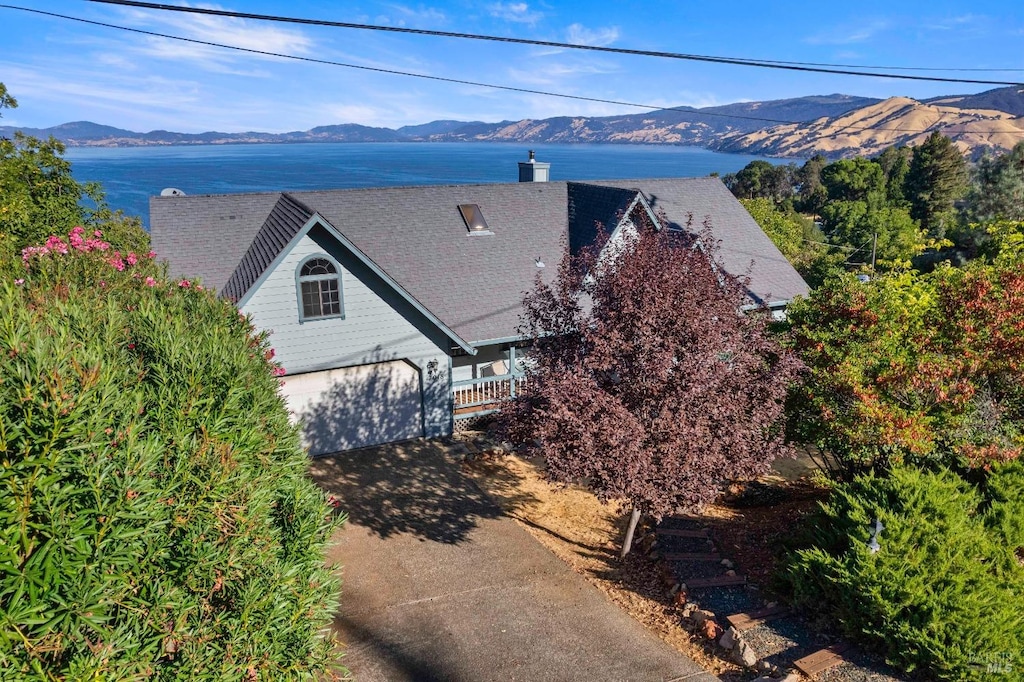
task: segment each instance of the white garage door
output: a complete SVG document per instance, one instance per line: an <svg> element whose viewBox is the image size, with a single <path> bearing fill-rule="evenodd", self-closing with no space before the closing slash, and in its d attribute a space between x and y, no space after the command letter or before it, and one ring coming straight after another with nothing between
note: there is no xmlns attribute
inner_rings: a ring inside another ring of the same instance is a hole
<svg viewBox="0 0 1024 682"><path fill-rule="evenodd" d="M406 362L396 361L286 376L282 391L295 418L302 420L304 441L312 456L422 436L422 396L418 370Z"/></svg>

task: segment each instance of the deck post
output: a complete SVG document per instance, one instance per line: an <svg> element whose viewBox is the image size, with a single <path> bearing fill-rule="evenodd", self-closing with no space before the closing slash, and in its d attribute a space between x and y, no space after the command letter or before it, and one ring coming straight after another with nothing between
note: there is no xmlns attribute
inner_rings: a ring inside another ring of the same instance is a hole
<svg viewBox="0 0 1024 682"><path fill-rule="evenodd" d="M508 374L511 375L510 382L510 388L509 397L513 400L516 396L515 365L515 346L510 344L508 351L509 361Z"/></svg>

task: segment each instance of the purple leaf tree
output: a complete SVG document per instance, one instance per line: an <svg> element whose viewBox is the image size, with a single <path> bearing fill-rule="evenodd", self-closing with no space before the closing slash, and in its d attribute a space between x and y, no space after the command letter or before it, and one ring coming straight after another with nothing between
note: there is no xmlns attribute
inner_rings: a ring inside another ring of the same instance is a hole
<svg viewBox="0 0 1024 682"><path fill-rule="evenodd" d="M550 481L587 485L604 502L618 501L632 513L620 555L628 555L637 523L643 514L657 518L682 510L694 510L716 499L724 482L763 475L775 458L789 454L780 428L786 392L802 371L800 362L769 335L767 310L740 311L749 302L743 282L725 273L715 262L715 243L707 226L696 236L646 225L603 252L596 246L610 243L602 236L594 246L563 258L554 281L548 285L538 277L534 290L524 298L523 332L533 339L528 390L504 408L500 416L503 433L529 455L542 455Z"/></svg>

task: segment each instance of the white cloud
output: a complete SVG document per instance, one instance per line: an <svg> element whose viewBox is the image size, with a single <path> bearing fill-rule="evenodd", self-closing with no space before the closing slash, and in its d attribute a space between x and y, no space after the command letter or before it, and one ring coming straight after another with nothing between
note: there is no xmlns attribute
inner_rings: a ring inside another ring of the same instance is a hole
<svg viewBox="0 0 1024 682"><path fill-rule="evenodd" d="M136 26L150 27L159 32L164 32L197 41L225 44L249 50L302 56L311 53L315 45L314 41L301 30L268 25L260 22L219 16L164 12L158 14L135 9L123 11L125 19ZM256 59L279 60L279 58L251 53L234 52L213 46L152 36L148 36L135 49L139 53L161 59L179 61L192 61L205 70L236 75L264 76L266 72L236 69L227 65L240 59ZM218 9L205 4L204 8Z"/></svg>
<svg viewBox="0 0 1024 682"><path fill-rule="evenodd" d="M566 28L566 41L573 44L596 46L607 46L616 41L620 36L619 28L614 26L591 29L584 26L578 23L574 23Z"/></svg>
<svg viewBox="0 0 1024 682"><path fill-rule="evenodd" d="M499 2L488 6L491 16L510 22L530 24L534 24L543 17L543 13L535 10L530 9L528 4L524 2Z"/></svg>
<svg viewBox="0 0 1024 682"><path fill-rule="evenodd" d="M946 31L974 26L983 23L987 21L987 17L971 14L965 14L960 16L948 17L943 19L930 21L924 24L924 28L937 31Z"/></svg>
<svg viewBox="0 0 1024 682"><path fill-rule="evenodd" d="M380 15L376 18L377 23L404 27L411 24L420 27L431 25L435 26L447 23L447 17L443 11L432 7L419 6L415 8L399 4L390 4L390 8L396 16Z"/></svg>
<svg viewBox="0 0 1024 682"><path fill-rule="evenodd" d="M811 44L832 45L841 45L862 43L870 40L879 34L889 30L893 25L889 19L880 19L853 25L846 25L834 27L805 38L804 42Z"/></svg>
<svg viewBox="0 0 1024 682"><path fill-rule="evenodd" d="M512 80L517 83L535 86L564 87L577 77L613 73L620 70L616 67L596 61L573 63L545 61L532 68L509 68L508 73Z"/></svg>

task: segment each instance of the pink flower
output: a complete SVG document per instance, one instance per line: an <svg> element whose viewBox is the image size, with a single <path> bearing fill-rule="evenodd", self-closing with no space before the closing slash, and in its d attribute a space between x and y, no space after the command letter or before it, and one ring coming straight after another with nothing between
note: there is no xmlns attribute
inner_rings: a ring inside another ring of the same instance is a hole
<svg viewBox="0 0 1024 682"><path fill-rule="evenodd" d="M186 279L182 279L178 284L179 287L184 288L189 288L192 286L191 285L190 281Z"/></svg>
<svg viewBox="0 0 1024 682"><path fill-rule="evenodd" d="M128 342L127 348L131 350L135 349L135 344L130 342L129 344Z"/></svg>
<svg viewBox="0 0 1024 682"><path fill-rule="evenodd" d="M79 236L84 233L84 229L81 225L73 227L69 235L75 236Z"/></svg>
<svg viewBox="0 0 1024 682"><path fill-rule="evenodd" d="M115 257L110 258L107 262L112 266L119 271L124 271L126 266L124 261L119 257L117 257L115 251Z"/></svg>
<svg viewBox="0 0 1024 682"><path fill-rule="evenodd" d="M129 266L133 266L138 262L138 257L133 252L129 252L126 258L127 263Z"/></svg>
<svg viewBox="0 0 1024 682"><path fill-rule="evenodd" d="M273 375L276 377L280 377L285 375L286 374L286 370L282 367L278 366L273 369Z"/></svg>
<svg viewBox="0 0 1024 682"><path fill-rule="evenodd" d="M22 250L22 260L27 266L31 258L36 257L41 257L50 254L50 249L44 245L40 247L27 247Z"/></svg>
<svg viewBox="0 0 1024 682"><path fill-rule="evenodd" d="M100 288L106 288L106 282L101 280L99 283Z"/></svg>
<svg viewBox="0 0 1024 682"><path fill-rule="evenodd" d="M152 259L153 259L157 256L156 252L151 250L147 254L147 258Z"/></svg>
<svg viewBox="0 0 1024 682"><path fill-rule="evenodd" d="M46 248L61 254L66 254L68 251L68 244L60 237L52 234L47 240L45 244Z"/></svg>
<svg viewBox="0 0 1024 682"><path fill-rule="evenodd" d="M276 353L274 349L270 347L265 353L265 357L267 361L271 360L275 357Z"/></svg>
<svg viewBox="0 0 1024 682"><path fill-rule="evenodd" d="M147 276L145 280L145 284L150 287L151 287L155 286L157 282L156 281L153 277L149 276Z"/></svg>
<svg viewBox="0 0 1024 682"><path fill-rule="evenodd" d="M100 230L96 230L93 232L93 236L96 238L100 238L102 237L102 233Z"/></svg>
<svg viewBox="0 0 1024 682"><path fill-rule="evenodd" d="M23 278L19 278L14 280L14 283L19 286L23 285L25 280Z"/></svg>

